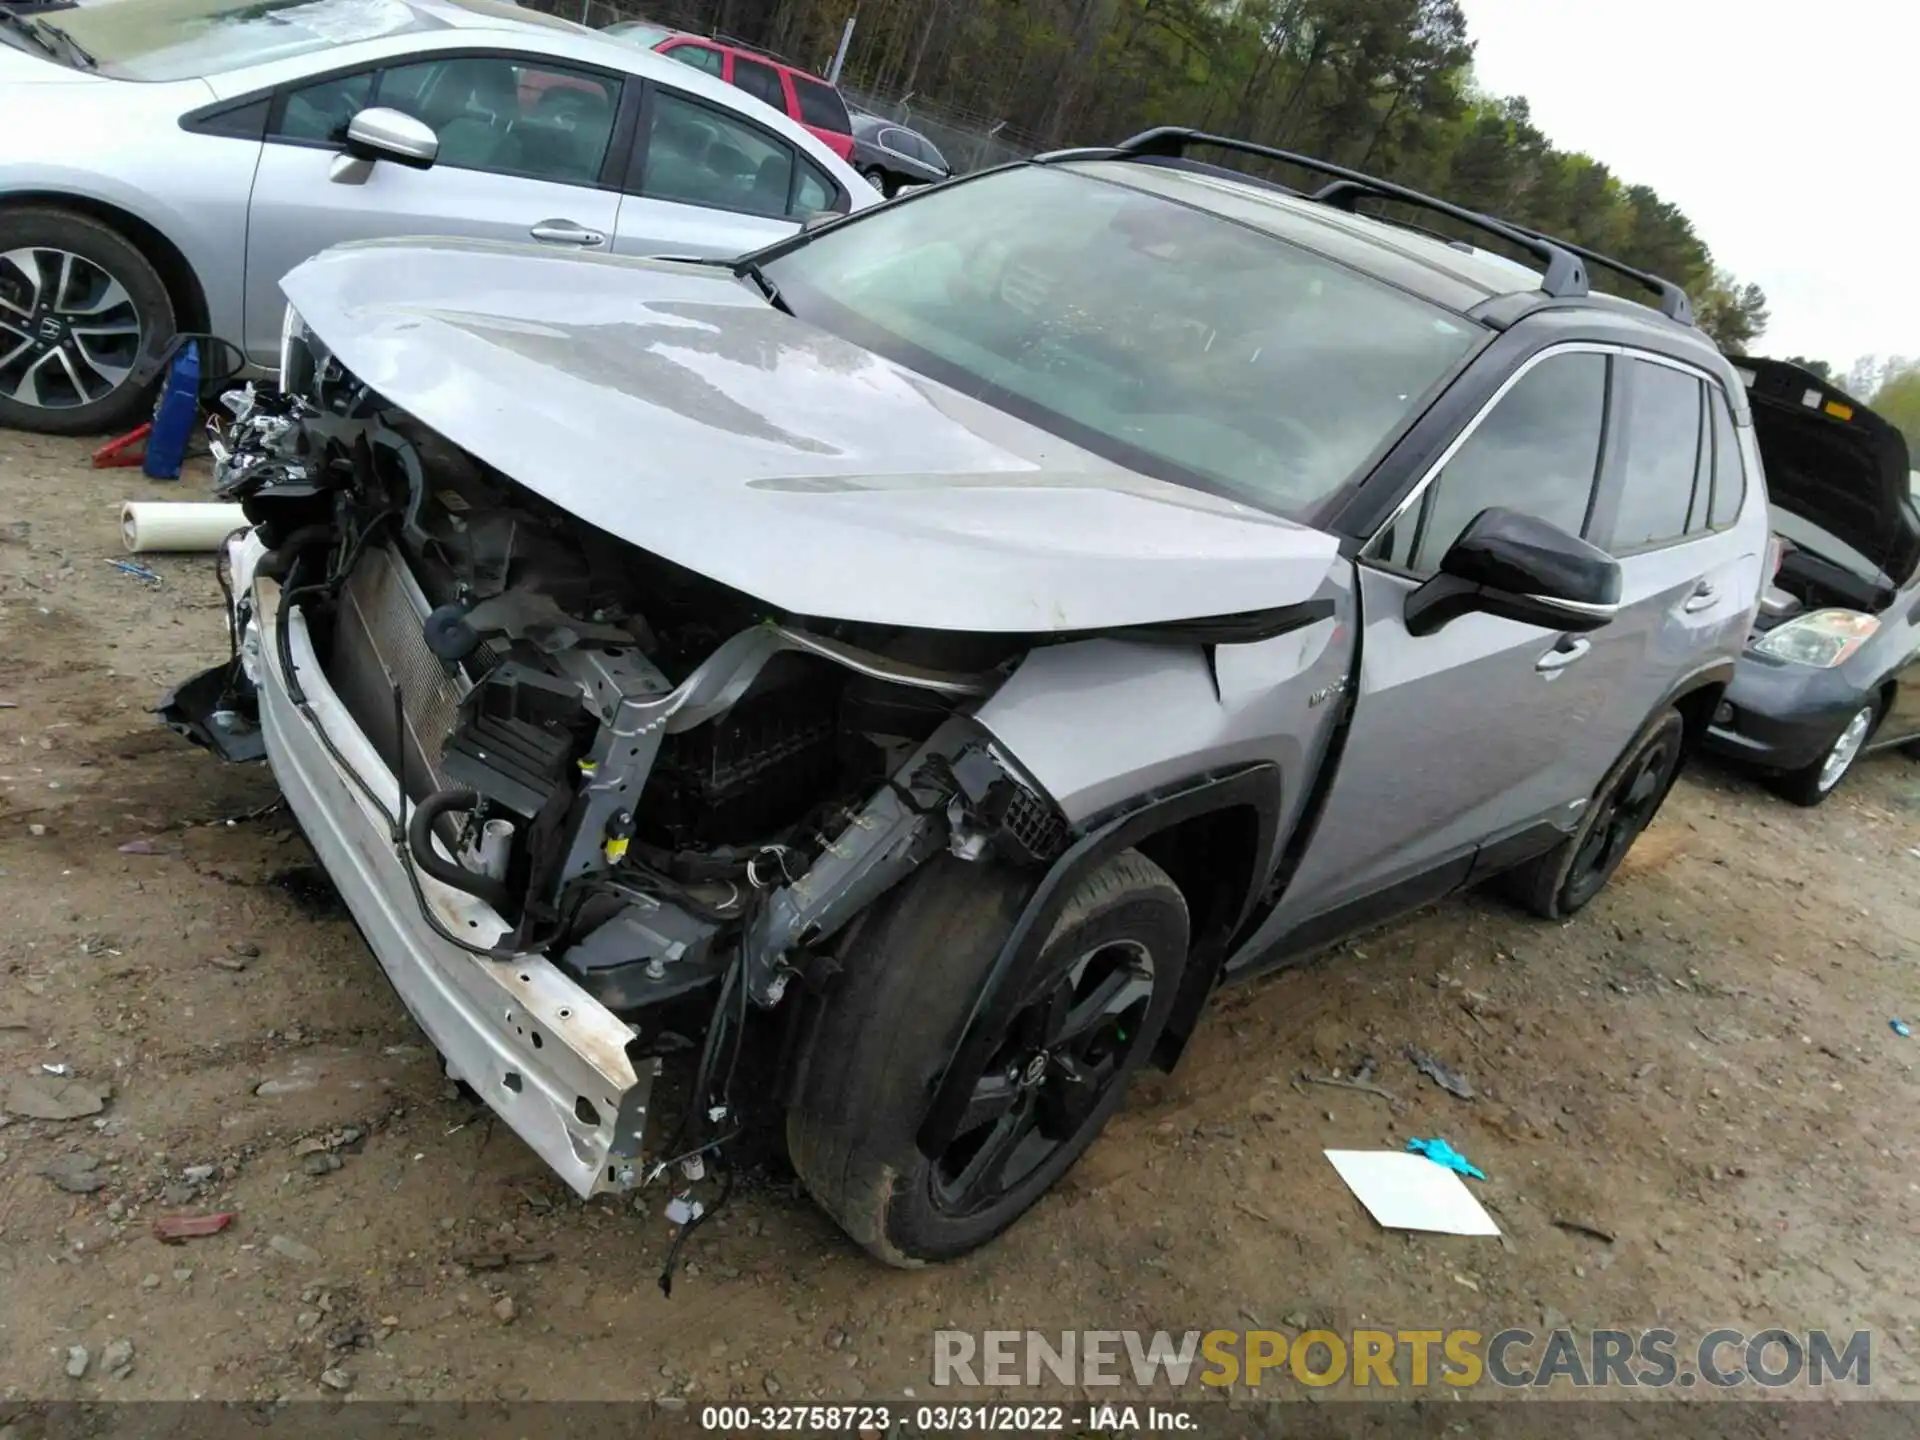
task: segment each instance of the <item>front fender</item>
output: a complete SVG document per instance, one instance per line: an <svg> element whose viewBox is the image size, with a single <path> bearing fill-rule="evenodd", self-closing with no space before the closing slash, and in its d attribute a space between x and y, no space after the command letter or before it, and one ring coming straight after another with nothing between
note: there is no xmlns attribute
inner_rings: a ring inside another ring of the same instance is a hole
<svg viewBox="0 0 1920 1440"><path fill-rule="evenodd" d="M1229 773L1204 777L1135 806L1080 837L1047 871L1010 931L976 999L960 1041L935 1088L933 1101L915 1139L919 1149L929 1156L939 1155L950 1143L968 1103L971 1079L989 1057L1012 1004L1004 979L1038 954L1079 883L1111 857L1177 825L1227 810L1247 808L1256 816L1256 853L1271 854L1277 844L1284 789L1278 767L1260 762ZM1197 987L1202 998L1210 990L1222 956L1210 946L1193 949L1182 990ZM1259 886L1250 885L1224 935L1234 933L1243 922Z"/></svg>
<svg viewBox="0 0 1920 1440"><path fill-rule="evenodd" d="M0 95L0 133L9 134L8 154L0 172L0 204L77 202L82 211L117 211L164 237L191 271L208 307L211 332L232 339L240 334L247 209L260 148L258 140L190 134L179 129L178 115L213 95L203 81L151 86L107 82L83 88L61 87L57 103L45 103L51 87L19 87L21 94Z"/></svg>

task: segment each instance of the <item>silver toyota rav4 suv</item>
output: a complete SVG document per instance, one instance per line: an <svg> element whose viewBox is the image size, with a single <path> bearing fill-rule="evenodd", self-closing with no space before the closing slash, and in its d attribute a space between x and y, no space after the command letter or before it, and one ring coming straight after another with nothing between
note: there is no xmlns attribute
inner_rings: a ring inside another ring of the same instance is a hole
<svg viewBox="0 0 1920 1440"><path fill-rule="evenodd" d="M777 1109L798 1175L856 1241L895 1265L959 1256L1013 1223L1090 1145L1140 1066L1174 1061L1216 988L1482 880L1546 918L1572 915L1606 883L1708 726L1753 622L1770 530L1745 390L1670 284L1519 228L1307 158L1170 129L933 187L730 262L640 261L453 240L373 242L331 250L289 274L282 395L236 397L217 476L254 525L228 547L235 656L168 697L169 722L232 758L264 756L394 987L447 1064L582 1196L723 1168L744 1122ZM1318 175L1311 195L1188 157L1200 145L1252 151ZM1475 233L1532 265L1376 216L1382 206ZM679 1051L691 1090L655 1124L654 1079ZM1649 306L1588 291L1589 263L1647 290Z"/></svg>

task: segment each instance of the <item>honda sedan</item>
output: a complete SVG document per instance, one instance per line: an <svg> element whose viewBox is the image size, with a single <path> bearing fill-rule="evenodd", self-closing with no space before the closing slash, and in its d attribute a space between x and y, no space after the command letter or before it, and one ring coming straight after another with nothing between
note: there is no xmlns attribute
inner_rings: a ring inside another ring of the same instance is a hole
<svg viewBox="0 0 1920 1440"><path fill-rule="evenodd" d="M144 409L167 342L178 332L207 333L236 344L256 367L277 362L285 304L278 283L290 268L334 243L406 235L452 235L601 253L727 257L777 240L817 213L854 210L878 200L869 184L794 120L718 79L558 19L492 0L120 0L34 16L0 13L0 377L0 426L78 434L130 425Z"/></svg>

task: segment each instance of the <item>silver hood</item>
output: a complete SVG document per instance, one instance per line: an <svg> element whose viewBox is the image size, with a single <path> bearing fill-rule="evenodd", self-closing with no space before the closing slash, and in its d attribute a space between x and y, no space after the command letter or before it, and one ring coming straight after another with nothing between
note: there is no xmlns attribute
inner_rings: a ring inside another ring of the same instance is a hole
<svg viewBox="0 0 1920 1440"><path fill-rule="evenodd" d="M313 335L356 376L450 440L570 513L621 539L797 615L975 632L1061 632L1237 614L1309 599L1338 557L1334 538L1235 503L1137 474L772 308L750 284L714 267L549 252L480 242L417 240L341 246L291 271L282 287Z"/></svg>

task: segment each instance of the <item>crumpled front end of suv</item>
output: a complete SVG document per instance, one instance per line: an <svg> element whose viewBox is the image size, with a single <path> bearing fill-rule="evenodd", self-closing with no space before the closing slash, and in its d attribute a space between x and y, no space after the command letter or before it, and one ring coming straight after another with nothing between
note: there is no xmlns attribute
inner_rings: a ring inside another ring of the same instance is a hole
<svg viewBox="0 0 1920 1440"><path fill-rule="evenodd" d="M258 523L228 545L238 657L198 684L198 715L176 705L177 723L243 751L255 727L291 807L407 1007L457 1078L474 1088L581 1195L634 1185L663 1038L659 1006L713 983L737 953L746 994L772 1005L825 941L875 895L941 846L1048 859L1065 841L1061 818L966 713L1000 681L977 637L948 636L947 653L909 660L883 635L872 650L836 634L764 618L746 598L577 526L364 396L325 407L258 400L223 465L223 483Z"/></svg>
<svg viewBox="0 0 1920 1440"><path fill-rule="evenodd" d="M646 1132L661 1056L683 1047L689 1006L713 1027L826 982L836 938L878 897L939 852L1045 869L1087 821L1198 767L1264 757L1276 741L1252 721L1295 690L1300 709L1345 666L1323 591L1341 571L1330 537L1084 462L1052 446L1048 471L1021 458L1027 483L991 489L976 474L1027 441L993 417L956 428L962 405L832 353L831 369L916 418L918 452L974 467L961 477L828 483L817 474L854 447L823 427L872 421L830 405L781 454L817 478L765 477L766 435L730 410L692 446L698 406L654 410L647 434L611 423L605 375L655 367L645 401L693 372L715 376L709 313L762 323L728 275L645 265L613 273L701 296L707 311L675 294L660 333L697 348L663 379L658 337L636 322L622 366L588 352L607 327L528 360L530 324L399 303L336 307L311 283L302 306L326 313L324 330L289 312L282 394L237 396L217 457L217 489L243 505L252 527L225 548L233 598L233 660L179 686L162 710L171 726L233 759L267 756L294 812L403 1002L444 1059L581 1196L637 1185L738 1116L698 1113L669 1140ZM1129 590L1105 584L1102 570L1133 563L1086 522L1053 537L1010 525L1022 505L1057 505L1101 521L1117 506L1159 522L1124 527L1197 606L1195 574L1266 586L1289 644L1251 681L1215 670L1203 632L1147 635L1134 614L1155 577ZM453 256L371 246L296 270L289 293L313 275L415 288L385 271L424 260L488 264L507 257L470 247ZM750 379L767 415L818 382L822 367L735 336L730 354L773 355ZM1016 627L1034 606L1081 625L1051 637ZM1118 626L1075 608L1110 592ZM1085 722L1106 695L1102 743L1089 744ZM564 312L567 299L526 286L529 303ZM517 416L504 398L515 384L534 390ZM932 506L940 526L897 521ZM758 595L728 580L760 575Z"/></svg>

